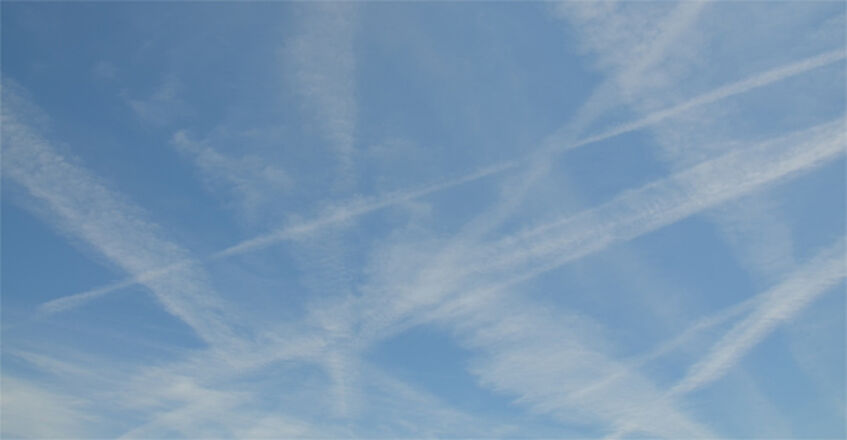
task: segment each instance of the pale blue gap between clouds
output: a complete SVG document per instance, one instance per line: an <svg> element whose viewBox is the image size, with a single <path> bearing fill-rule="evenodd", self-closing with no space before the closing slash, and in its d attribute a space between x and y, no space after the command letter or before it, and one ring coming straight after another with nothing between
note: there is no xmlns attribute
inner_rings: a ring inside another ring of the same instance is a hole
<svg viewBox="0 0 847 440"><path fill-rule="evenodd" d="M829 3L625 3L545 5L401 4L282 4L42 5L4 4L3 25L3 436L364 437L384 436L587 437L639 434L664 437L839 437L844 431L844 297L844 171L844 5Z"/></svg>

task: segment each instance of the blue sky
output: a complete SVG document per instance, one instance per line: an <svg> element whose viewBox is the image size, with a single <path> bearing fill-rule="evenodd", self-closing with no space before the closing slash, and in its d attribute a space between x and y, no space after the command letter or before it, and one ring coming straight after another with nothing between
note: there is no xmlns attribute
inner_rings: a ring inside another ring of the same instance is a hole
<svg viewBox="0 0 847 440"><path fill-rule="evenodd" d="M4 2L2 8L2 437L7 438L841 438L845 437L845 199L845 34L847 11L843 2L623 2L548 3Z"/></svg>

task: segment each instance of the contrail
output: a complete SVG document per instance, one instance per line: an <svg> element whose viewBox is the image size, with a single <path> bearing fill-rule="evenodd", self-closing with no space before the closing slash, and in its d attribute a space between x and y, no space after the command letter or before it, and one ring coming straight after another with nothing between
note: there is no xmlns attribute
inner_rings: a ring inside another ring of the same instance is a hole
<svg viewBox="0 0 847 440"><path fill-rule="evenodd" d="M303 236L328 226L338 223L403 202L408 201L505 171L518 166L519 161L510 161L490 166L473 173L444 182L430 185L416 190L393 192L374 200L354 202L334 208L327 214L314 220L278 230L274 232L242 242L215 253L210 258L217 259L245 253L266 247L281 241Z"/></svg>
<svg viewBox="0 0 847 440"><path fill-rule="evenodd" d="M393 332L386 327L405 328L415 320L413 311L437 307L431 315L449 315L455 310L589 255L595 254L617 243L628 241L724 203L814 169L844 154L847 141L843 121L839 119L718 157L622 194L601 205L508 237L464 255L462 261L455 262L448 273L439 274L434 284L415 288L405 294L393 294L394 316L383 316L368 331L371 338ZM438 302L475 279L484 284L482 288L472 288L468 293L436 307ZM376 301L384 302L386 298L378 297Z"/></svg>
<svg viewBox="0 0 847 440"><path fill-rule="evenodd" d="M831 51L758 74L749 78L723 86L666 109L657 111L635 121L621 125L615 128L573 144L550 147L555 150L567 150L572 149L611 138L649 126L671 117L675 116L693 108L708 104L761 87L765 86L802 73L834 63L847 57L847 50L843 49Z"/></svg>
<svg viewBox="0 0 847 440"><path fill-rule="evenodd" d="M779 325L789 320L815 299L842 281L847 275L847 258L845 258L845 245L843 237L833 245L819 253L813 260L798 270L787 280L765 293L757 308L745 319L734 326L712 349L706 356L690 368L685 377L669 391L669 397L688 393L722 377L740 358L761 341Z"/></svg>
<svg viewBox="0 0 847 440"><path fill-rule="evenodd" d="M176 263L156 269L145 272L137 276L128 278L120 281L108 284L99 288L52 300L44 303L39 306L40 311L47 314L52 314L74 308L98 297L112 292L161 277L171 272L190 266L194 261L190 259L186 259Z"/></svg>
<svg viewBox="0 0 847 440"><path fill-rule="evenodd" d="M279 242L302 236L332 225L399 203L417 198L489 176L495 175L537 159L547 154L570 150L608 139L647 127L696 107L708 104L789 78L817 68L843 60L847 55L847 51L841 49L828 52L760 73L746 79L723 86L679 104L650 114L644 117L571 144L550 144L546 147L516 160L500 163L449 181L409 191L399 191L371 201L353 202L333 209L326 215L241 242L208 256L207 260L217 260L263 248ZM143 280L161 276L189 262L185 261L157 269L102 287L49 301L39 306L42 312L53 313L80 305L92 299L135 284Z"/></svg>
<svg viewBox="0 0 847 440"><path fill-rule="evenodd" d="M741 308L745 309L752 305L754 309L747 317L736 324L712 348L706 356L692 366L681 380L664 394L664 399L673 399L702 387L722 377L751 349L771 333L777 326L789 320L817 298L830 290L847 277L847 256L845 256L845 239L841 238L827 248L817 254L813 259L796 270L791 276L772 288L727 310L722 314L731 314ZM637 428L631 424L625 423L606 438L611 439L619 438ZM680 336L696 330L696 324ZM608 379L596 384L600 386L608 385ZM718 315L711 317L713 321L724 317ZM674 343L677 338L667 344Z"/></svg>
<svg viewBox="0 0 847 440"><path fill-rule="evenodd" d="M570 399L577 399L609 386L625 376L630 372L678 348L700 332L721 324L742 314L753 308L762 299L760 295L728 307L698 320L676 336L645 353L630 358L624 361L619 371L587 385L568 394Z"/></svg>
<svg viewBox="0 0 847 440"><path fill-rule="evenodd" d="M846 137L843 119L837 119L741 150L730 152L634 190L625 191L610 201L588 210L506 237L486 249L473 260L481 262L465 270L496 271L514 268L516 264L527 264L534 267L556 255L567 256L563 248L586 253L594 247L605 247L610 243L626 240L659 228L782 179L815 167L844 154Z"/></svg>
<svg viewBox="0 0 847 440"><path fill-rule="evenodd" d="M302 237L326 227L341 223L350 219L400 203L418 198L511 169L519 165L517 161L499 163L498 164L484 168L473 173L443 182L408 191L397 191L376 199L355 201L331 209L329 213L312 220L280 229L276 231L247 240L214 253L205 258L208 262L246 253L270 246L278 242ZM179 269L190 265L197 260L185 259L175 263L142 273L138 275L94 289L48 301L38 307L41 312L50 314L70 309L103 295L140 283L158 278Z"/></svg>

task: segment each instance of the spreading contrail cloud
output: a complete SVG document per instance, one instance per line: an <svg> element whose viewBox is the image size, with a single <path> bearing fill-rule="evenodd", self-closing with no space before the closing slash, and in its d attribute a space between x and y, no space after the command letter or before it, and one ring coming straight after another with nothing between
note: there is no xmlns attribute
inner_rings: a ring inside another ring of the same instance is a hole
<svg viewBox="0 0 847 440"><path fill-rule="evenodd" d="M844 155L847 139L844 122L839 119L722 155L636 189L626 191L613 199L598 206L501 239L459 255L446 267L440 267L436 276L425 276L423 284L410 286L402 291L393 291L389 297L377 295L368 299L362 310L380 310L372 314L369 326L361 331L365 338L383 338L423 321L443 318L516 285L622 242L628 241L745 195L764 189L821 166ZM386 301L390 303L389 312L384 310ZM461 290L463 295L450 295Z"/></svg>
<svg viewBox="0 0 847 440"><path fill-rule="evenodd" d="M508 270L522 264L536 269L555 258L577 258L586 253L604 248L611 243L628 240L759 189L789 177L815 168L844 154L847 137L843 119L838 119L750 147L730 152L634 190L628 190L611 200L594 208L514 234L488 247L472 259L477 262L476 267L468 266L466 270L479 272Z"/></svg>
<svg viewBox="0 0 847 440"><path fill-rule="evenodd" d="M394 192L381 197L345 203L310 221L295 224L236 244L208 256L206 260L218 260L264 248L280 242L307 235L320 230L381 209L501 173L538 160L548 155L578 148L651 126L662 121L681 114L693 108L709 104L765 86L845 59L847 51L841 49L827 52L754 75L746 79L722 86L676 105L650 114L644 117L570 144L549 143L535 152L515 160L493 165L458 178L412 190ZM49 301L40 306L41 311L49 314L73 308L98 297L169 273L190 263L186 261L166 266L98 288Z"/></svg>
<svg viewBox="0 0 847 440"><path fill-rule="evenodd" d="M505 171L518 166L518 162L504 162L499 164L487 167L470 174L443 182L411 190L393 192L378 198L357 200L332 208L325 214L310 221L303 222L263 235L244 241L214 253L206 257L207 261L218 260L258 250L275 244L282 241L303 237L321 229L342 223L356 217L421 197ZM67 310L109 293L167 275L197 262L193 259L185 259L135 276L94 289L45 302L39 308L42 312L50 314Z"/></svg>
<svg viewBox="0 0 847 440"><path fill-rule="evenodd" d="M847 257L844 238L842 237L792 273L783 281L770 289L715 315L705 318L689 328L682 336L698 330L702 327L712 325L749 308L753 309L746 317L732 327L710 350L706 355L690 367L686 375L664 394L663 399L674 399L703 387L723 377L742 357L763 340L780 325L790 320L812 302L835 287L847 277ZM620 438L636 429L635 425L624 421L618 429L605 438L610 439ZM580 391L587 393L613 382L615 378L611 377ZM662 346L660 350L672 344L682 343L677 337Z"/></svg>
<svg viewBox="0 0 847 440"><path fill-rule="evenodd" d="M765 293L763 298L749 316L734 326L711 350L705 357L691 367L685 377L669 391L669 395L676 396L696 390L722 377L751 349L771 333L776 327L792 318L806 306L838 284L847 277L847 258L845 258L845 243L843 238L821 252L811 261L799 269L787 280Z"/></svg>
<svg viewBox="0 0 847 440"><path fill-rule="evenodd" d="M697 334L708 329L722 324L754 308L757 302L761 300L761 295L743 301L728 307L717 312L701 318L674 337L646 352L628 359L624 361L622 367L615 373L586 385L568 394L569 398L577 399L606 388L623 378L631 371L638 369L651 362L673 351L689 342Z"/></svg>

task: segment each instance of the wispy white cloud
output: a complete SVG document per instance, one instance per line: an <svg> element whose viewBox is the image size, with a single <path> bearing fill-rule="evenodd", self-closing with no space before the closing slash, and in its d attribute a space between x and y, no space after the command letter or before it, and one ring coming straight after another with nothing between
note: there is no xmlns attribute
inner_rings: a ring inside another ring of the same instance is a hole
<svg viewBox="0 0 847 440"><path fill-rule="evenodd" d="M621 83L623 101L638 111L645 112L679 98L682 84L691 83L694 71L699 82L710 75L702 70L704 65L724 65L715 58L713 49L728 38L717 26L699 26L686 34L681 35L664 59L656 58L656 65L646 69L647 75L636 76L626 75L627 67L639 61L632 58L651 30L638 25L651 21L647 16L651 8L630 8L624 3L599 5L585 5L573 8L561 8L578 30L585 44L605 63L602 67ZM770 196L755 193L710 212L708 217L715 222L742 264L757 277L769 280L779 279L794 268L794 239L791 228L783 219L784 214ZM729 143L720 137L721 128L731 125L725 117L726 108L718 109L706 105L683 113L666 122L653 127L661 157L670 163L674 169L681 169L723 150L731 150L740 146L738 142ZM824 67L832 60L843 60L845 52L844 48L797 61L700 96L709 100L716 93L733 93L739 89L755 90L765 84L793 76L811 66ZM781 51L756 53L742 47L736 53L759 61L761 65L792 51L791 47L785 46ZM756 41L757 27L768 20L750 20L750 12L758 14L757 10L737 10L734 19L740 22L747 20L758 23L745 30L743 40ZM818 38L808 35L795 46L803 53L814 47L831 47L832 38ZM772 20L783 14L805 13L790 6L770 9L768 19ZM657 348L655 355L683 341L697 327L692 327L684 334ZM808 90L793 91L783 88L776 96L808 96ZM732 316L754 305L749 300L726 312ZM843 14L828 18L827 23L844 22ZM588 385L584 390L588 391L601 384L609 385L607 380ZM651 354L636 360L635 365L651 358ZM581 8L593 13L580 14L573 11ZM704 148L691 148L690 143L703 144ZM786 100L783 109L795 108Z"/></svg>
<svg viewBox="0 0 847 440"><path fill-rule="evenodd" d="M805 59L761 73L743 80L722 86L665 109L653 112L642 118L572 144L561 145L553 148L571 149L608 139L626 133L651 126L660 121L677 116L693 108L713 103L726 98L753 90L801 73L843 60L847 57L847 51L839 49Z"/></svg>
<svg viewBox="0 0 847 440"><path fill-rule="evenodd" d="M306 237L331 226L337 226L360 216L403 203L496 174L515 167L517 162L504 162L460 177L414 189L397 191L377 197L355 199L326 209L324 213L311 220L303 221L251 239L246 240L212 254L208 258L215 260L243 254L271 246L279 242ZM42 310L49 313L59 312L81 305L90 300L117 290L164 276L189 264L191 260L184 260L165 266L160 266L124 280L94 289L49 301L42 305Z"/></svg>
<svg viewBox="0 0 847 440"><path fill-rule="evenodd" d="M2 377L2 411L0 411L0 433L5 438L89 438L98 435L97 427L104 423L88 411L91 403L79 398L59 393L32 382L5 374Z"/></svg>
<svg viewBox="0 0 847 440"><path fill-rule="evenodd" d="M273 243L280 240L282 233L284 238L296 233L309 233L322 227L328 224L338 223L357 215L387 206L400 200L408 199L437 190L442 187L448 187L453 183L447 183L409 193L398 193L376 201L355 203L344 209L339 209L335 210L330 214L319 219L311 223L307 223L296 227L298 229L283 230L283 233L277 232L274 237L263 237L263 240L250 242L242 244L238 247L223 251L219 254L222 256L243 252ZM697 187L701 182L696 177L698 176L707 181L714 178L714 174L709 173L723 169L727 165L741 163L759 163L757 162L747 162L748 156L742 155L741 158L723 158L723 161L712 163L701 164L700 172L690 172L687 176L683 174L675 176L675 185L686 184L691 187ZM782 177L782 175L798 168L802 168L814 163L818 159L814 154L814 148L812 148L810 155L806 157L806 162L801 161L793 166L789 165L785 167L778 166L779 162L778 159L773 166L775 173L767 174L763 176L758 176L759 179L754 178L746 185L737 186L732 184L728 187L738 190L737 194L756 186L771 179ZM693 209L693 212L712 206L719 201L724 200L733 195L722 194L712 194L712 198L706 198L710 201L705 202L701 200L682 205ZM598 411L607 415L607 420L617 419L623 417L631 411L631 408L620 408L611 410L598 403L599 407ZM638 193L634 196L620 198L616 209L624 207L631 204L636 206L643 201L642 206L652 206L650 201L639 200ZM678 423L677 429L683 430L671 432L698 432L703 433L702 428L682 418ZM540 270L547 270L579 257L580 253L572 254L564 252L565 256L557 260L552 264L544 265ZM519 282L540 272L539 270L530 270L524 273L520 273L514 279L499 287L498 289L508 286L513 282ZM600 236L604 235L599 233L595 236L601 238L598 242L593 244L601 243L596 247L592 245L590 239L587 248L588 252L595 251L607 245L611 241L607 241ZM647 188L642 196L652 192L661 195L664 190L669 190L660 185L658 190L655 188ZM552 249L543 250L544 246L530 253L528 255L546 255ZM527 391L519 386L511 385L505 388L518 393ZM536 401L533 399L542 399L537 401L542 403L545 399L535 396L530 392L524 400L529 401ZM707 185L699 189L708 194L714 190L718 193L717 189ZM645 214L663 212L659 209L649 210L639 214ZM485 170L482 174L487 175L500 170L495 168L494 170ZM638 212L634 212L633 219L639 220L643 220L643 215L639 217ZM621 370L618 366L617 368L610 368L610 371L615 371L621 374L620 371L629 371L625 369ZM740 170L738 175L747 178L751 177L745 174L744 170ZM459 179L460 184L462 181L472 180L477 177L471 175L471 178L466 178ZM684 194L680 197L698 200L689 194ZM652 227L657 227L665 223L660 220L657 224L653 224ZM516 255L521 256L520 251L526 248L517 247L518 252ZM653 432L664 432L660 429L670 429L666 427L664 428L651 428L659 431ZM535 407L540 409L545 408L544 404L539 404ZM674 217L672 214L666 221L673 221ZM648 221L646 230L650 230L650 222ZM677 214L684 216L684 213L677 211ZM509 164L505 168L509 168L515 165ZM462 301L467 305L467 297ZM626 227L619 225L623 231ZM789 159L783 158L790 163L790 155ZM760 157L763 151L758 151ZM557 252L563 252L560 247ZM160 275L153 275L154 279ZM507 378L501 380L508 382ZM715 179L719 182L723 179ZM639 379L635 382L639 382L643 379ZM798 152L794 150L795 156ZM546 241L544 238L539 241ZM673 190L669 192L673 195ZM535 230L536 234L540 230ZM549 234L544 237L549 238ZM560 240L559 244L564 243ZM563 232L559 229L559 233ZM323 358L322 354L319 358ZM757 172L759 171L757 166ZM449 313L454 314L455 312Z"/></svg>
<svg viewBox="0 0 847 440"><path fill-rule="evenodd" d="M834 244L822 250L812 259L796 269L786 278L770 289L713 315L700 319L683 333L639 358L635 364L640 364L683 343L692 333L752 309L746 317L735 324L702 358L689 368L686 374L663 395L667 399L675 399L704 387L726 375L741 359L749 351L763 340L779 326L788 322L816 299L841 284L847 276L847 250L843 237ZM617 372L580 390L579 396L583 396L611 386L619 380L623 372ZM629 420L620 422L617 430L607 438L619 438L640 428L638 423Z"/></svg>
<svg viewBox="0 0 847 440"><path fill-rule="evenodd" d="M730 24L724 22L727 15L720 13L706 19L711 21L709 26L699 26L677 40L669 54L649 69L646 76L627 76L623 71L638 60L632 58L640 55L638 45L649 38L652 28L643 26L655 8L632 8L625 3L604 3L561 8L561 12L571 20L587 47L601 59L601 67L622 84L624 101L637 111L646 112L679 98L682 84L699 84L713 74L724 75L727 69L704 72L704 66L725 66L725 62L715 56L715 48L728 52L726 59L734 64L741 55L746 61L743 66L775 64L769 60L780 59L791 53L806 53L816 47L832 47L832 42L843 40L843 11L828 18L815 34L806 34L794 44L771 43L780 46L780 51L757 51L743 45L759 41L764 27L768 40L774 40L772 21L781 19L798 20L816 8L798 8L788 3L769 8L766 20L758 20L760 8L736 8ZM792 231L772 197L757 192L709 213L709 218L717 223L727 242L745 267L759 278L773 281L794 270L794 239ZM681 169L723 150L731 150L740 146L739 142L727 142L719 136L733 122L725 116L731 104L721 109L707 106L686 112L670 121L653 127L661 157L670 163L674 169ZM831 59L842 60L845 53L844 48L785 65L722 90L732 94L734 88L758 87L762 84L789 77L811 65L826 66ZM795 90L787 86L773 94L783 103L775 108L774 118L780 117L780 111L796 108L796 96L811 100L809 89ZM753 306L753 301L747 301L727 311L731 317ZM722 46L729 39L736 43L735 35L727 35L723 26L739 32L741 44L736 50L736 44ZM657 353L684 340L681 336L657 348ZM827 77L843 83L841 74ZM690 148L690 143L703 144L704 148ZM749 21L750 26L736 26ZM591 390L597 383L584 388ZM821 38L827 32L829 37Z"/></svg>
<svg viewBox="0 0 847 440"><path fill-rule="evenodd" d="M753 191L757 191L834 159L845 152L845 138L842 121L836 121L719 157L636 190L631 190L598 207L558 221L531 229L486 246L456 249L456 254L442 255L421 270L416 282L410 285L408 274L389 269L398 279L389 276L382 283L384 291L375 285L362 305L363 328L359 332L360 337L381 339L411 326L434 320L461 327L477 316L499 316L490 326L513 322L507 317L527 306L508 303L492 310L491 303L502 304L504 292L531 278L606 248L615 243L632 239ZM592 396L593 417L615 425L624 420L638 419L640 428L657 435L679 436L704 435L703 428L681 416L676 422L660 425L651 411L666 412L674 405L646 381L633 373L631 367L604 357L592 361L591 377L628 377L631 385L619 385L633 394L614 395L602 387L595 389L602 397L582 392L588 377L574 376L572 371L559 371L560 376L574 378L566 388L551 390L549 372L576 368L573 358L585 358L595 345L571 338L569 344L579 344L577 352L560 358L548 353L550 344L558 344L533 333L510 350L516 350L509 358L497 358L503 347L490 347L492 358L501 360L476 371L480 376L501 374L509 377L490 381L510 393L526 393L524 401L533 402L533 408L546 412L572 413L577 403L585 403L586 396ZM534 309L518 323L510 324L499 333L504 339L508 333L519 339L527 332L535 332L534 326L544 314ZM609 401L640 401L636 406L608 408ZM744 306L716 319L724 320L743 311ZM530 351L526 347L536 340L541 342L538 350ZM585 336L597 333L592 331L564 332ZM599 374L596 365L609 366ZM542 377L535 382L526 377ZM601 351L591 356L603 356Z"/></svg>
<svg viewBox="0 0 847 440"><path fill-rule="evenodd" d="M147 97L142 98L129 96L127 91L122 91L121 94L129 106L139 119L146 123L158 125L166 125L172 123L177 119L190 113L190 109L188 105L180 96L181 82L174 76L169 76Z"/></svg>
<svg viewBox="0 0 847 440"><path fill-rule="evenodd" d="M107 80L112 80L116 79L118 72L117 67L112 63L108 61L102 60L93 65L91 70L92 74L96 77L100 79Z"/></svg>
<svg viewBox="0 0 847 440"><path fill-rule="evenodd" d="M483 178L510 170L528 161L537 166L544 163L538 156L545 156L552 150L565 150L581 147L627 133L645 128L701 105L709 104L760 87L842 60L847 56L843 50L826 53L773 69L716 89L669 108L652 113L642 118L572 143L564 143L563 132L572 130L561 130L544 141L541 154L530 156L521 160L497 164L454 179L412 190L398 191L380 197L355 200L326 209L324 214L310 221L301 222L236 244L213 254L211 258L224 258L260 249L293 238L305 236L328 226L340 224L353 218ZM52 301L44 305L45 311L59 311L82 304L88 300L138 283L146 279L153 279L169 272L171 267L162 266L133 278L129 278L113 284Z"/></svg>
<svg viewBox="0 0 847 440"><path fill-rule="evenodd" d="M647 188L643 194L619 198L615 209L626 209L630 204L653 207L643 212L633 211L632 219L645 222L645 229L628 230L633 224L623 223L610 228L613 240L607 242L601 233L594 234L601 239L592 245L588 239L588 252L596 251L615 239L627 238L663 225L669 222L714 205L744 192L757 188L762 184L781 177L792 172L810 167L831 156L841 152L840 143L844 141L829 139L829 143L824 142L824 147L812 145L804 145L808 151L788 148L768 166L761 167L761 160L757 161L749 159L762 159L765 149L752 149L755 153L724 156L721 161L711 162L695 167L696 171L675 175L672 180L676 186L684 189L695 188L703 197L694 197L689 193L676 194L670 187L656 186ZM546 258L551 252L562 253L561 245L571 242L571 238L563 238L561 225L550 225L533 231L527 235L531 237L540 232L545 237L534 242L530 240L530 244L539 246L527 252L527 247L517 247L516 258ZM352 204L353 208L340 209L312 224L301 226L298 232L306 233L319 228L325 224L337 223L365 212L387 206L399 199L414 196L422 191L418 191L411 194L390 197L374 202ZM560 407L566 408L571 403L565 402L558 407L542 395L534 394L539 392L529 384L517 383L515 378L501 377L491 380L510 392L525 393L524 401L533 402L534 407L542 411L561 411ZM608 398L596 403L595 411L602 415L601 419L610 420L646 417L651 413L638 412L631 407L623 408L607 408ZM705 433L704 429L681 416L679 420L661 427L652 426L650 432L675 433ZM723 179L715 179L715 170L725 169L726 165L735 165L740 164L756 164L756 169L742 168L739 172L738 167L730 168L737 171L742 180L728 185ZM663 220L651 219L650 214L666 211L660 207L676 205L680 198L694 201L681 204L685 209L679 208L678 212L670 209L671 215ZM652 205L648 196L646 201L637 197L652 194L664 195L666 193L678 196L667 204L663 204L658 208ZM641 396L655 394L648 382L637 387ZM585 254L564 252L568 256L554 262L559 265ZM826 135L832 135L832 126L828 132L819 126L818 141L827 141ZM240 248L238 252L256 248L265 244L261 242L254 242L247 246ZM531 270L522 274L518 269L519 274L515 279L519 281L538 272ZM190 415L197 411L204 412L203 408L182 408ZM529 358L534 356L536 360L544 357L542 352L533 352ZM645 125L629 124L629 129L633 130ZM559 246L548 247L550 237L554 238L553 242ZM660 405L652 405L651 408L664 408L665 402ZM515 361L525 354L519 353L519 358L510 358L509 363ZM728 188L736 191L727 193L720 190ZM504 349L493 349L492 353L501 353ZM487 374L484 368L476 373L482 375ZM622 133L613 129L611 136ZM635 377L635 383L642 383L642 379ZM713 181L718 181L719 188L714 186ZM542 247L537 241L547 242ZM563 359L559 365L568 365ZM514 261L509 268L514 271ZM610 367L610 370L619 371L619 369ZM502 263L495 259L495 265ZM229 255L225 250L221 255ZM160 275L155 275L152 279L157 279ZM178 261L177 265L187 264ZM768 156L774 151L767 151ZM613 362L606 359L606 363ZM654 120L648 117L647 121ZM631 415L634 410L637 414ZM264 243L272 243L273 240Z"/></svg>
<svg viewBox="0 0 847 440"><path fill-rule="evenodd" d="M659 3L648 6L623 2L601 2L569 5L563 4L556 8L556 15L568 21L584 48L598 58L600 69L609 74L611 83L620 85L621 94L610 93L598 99L609 105L626 105L640 113L661 116L653 111L680 99L682 90L704 87L715 74L724 74L725 69L711 70L703 67L726 64L714 56L727 56L730 63L746 49L723 45L727 39L735 39L736 35L726 35L714 20L725 21L724 8L716 6L701 8L691 1L675 6ZM735 95L739 90L749 91L844 59L845 49L841 48L787 64L711 91L681 105L694 105L652 128L659 148L659 156L677 170L734 146L716 134L733 123L725 115L726 110L708 106L711 100ZM751 197L709 215L724 233L727 242L747 268L764 279L774 279L793 265L793 238L773 202L766 197ZM788 52L807 53L815 47L832 47L832 23L844 20L836 15L826 20L830 38L808 35L794 46L781 51L753 53L748 48L743 57L756 60L755 65L773 65ZM763 32L773 39L772 28L764 27L749 14L760 14L759 8L737 7L732 20L754 22L742 40L761 38ZM770 20L812 13L816 8L802 8L786 3L769 9ZM694 19L708 24L686 27ZM663 51L654 51L652 45L658 42ZM703 146L695 149L688 146L693 142ZM776 94L780 96L794 96L794 92ZM717 47L728 53L715 53Z"/></svg>
<svg viewBox="0 0 847 440"><path fill-rule="evenodd" d="M88 245L131 276L124 281L45 303L41 310L54 313L139 282L148 287L171 314L188 323L210 346L181 354L178 360L113 372L116 402L138 415L141 424L123 431L126 437L344 437L473 435L492 437L525 433L504 422L457 411L438 398L395 379L362 357L370 347L417 324L438 325L473 353L469 370L482 386L514 399L515 404L566 423L660 437L716 437L715 433L687 410L676 397L716 380L767 334L845 276L843 241L770 292L699 320L677 337L635 358L619 360L602 324L582 314L539 304L516 290L529 279L695 215L711 214L742 197L752 197L844 155L846 130L842 119L748 146L738 141L736 150L717 156L699 141L680 148L699 152L673 163L671 176L624 192L605 204L544 224L519 224L523 229L504 238L487 240L541 181L555 155L633 131L665 127L700 110L708 113L713 103L843 60L845 51L832 51L777 68L685 100L675 95L658 106L637 104L633 97L661 89L675 71L658 69L706 8L706 2L645 5L638 14L618 14L630 4L570 4L590 22L613 25L608 38L595 44L614 73L575 117L529 155L435 184L331 205L312 219L296 222L198 259L166 238L144 212L60 151L25 111L30 105L21 93L4 91L4 173L46 207L44 218ZM288 78L338 163L335 193L350 193L356 182L355 23L348 5L319 4L302 8L304 21L282 52ZM524 172L505 184L502 200L450 237L393 231L364 273L364 282L350 276L349 253L339 228L361 216L517 168ZM216 295L200 265L252 252L288 240L305 267L302 286L315 292L302 320L270 324L236 320L229 305ZM220 179L247 205L290 185L279 170L245 156L228 157L213 144L178 132L172 142L212 179ZM692 335L754 309L669 393L639 369L646 363L685 344ZM86 377L110 370L101 366L84 367L19 350L16 357L52 374ZM645 116L582 138L601 116L624 101ZM143 117L165 103L179 101L174 82L133 107ZM80 407L52 390L50 395L35 394L73 409L69 412L55 411L64 421Z"/></svg>
<svg viewBox="0 0 847 440"><path fill-rule="evenodd" d="M162 265L180 263L173 270L154 278L147 278L143 282L167 311L185 322L209 343L224 342L233 336L226 322L227 309L208 284L202 269L190 263L191 259L186 251L166 239L156 225L147 220L144 212L93 176L88 171L59 154L49 140L33 129L27 122L27 112L38 111L27 100L17 86L4 82L2 120L3 124L4 174L27 190L30 195L47 206L51 216L45 220L69 234L82 240L118 267L137 277Z"/></svg>
<svg viewBox="0 0 847 440"><path fill-rule="evenodd" d="M336 225L368 213L454 187L499 173L517 167L517 162L505 162L478 170L472 173L452 179L410 190L403 190L390 193L375 198L361 198L328 208L325 213L313 220L300 223L279 230L273 233L254 238L235 245L214 254L215 258L235 255L269 246L284 240L296 237L301 237L331 225Z"/></svg>
<svg viewBox="0 0 847 440"><path fill-rule="evenodd" d="M708 428L694 421L667 399L662 399L660 389L634 370L627 370L617 387L590 395L575 396L570 393L592 379L624 368L621 364L605 354L608 344L603 341L603 330L590 319L560 310L553 312L518 299L508 300L501 297L478 305L454 317L451 324L470 347L481 353L470 370L478 376L482 384L500 392L516 397L516 403L525 405L536 412L549 414L562 421L572 423L610 425L622 419L634 420L642 431L654 436L673 438L706 438L715 436Z"/></svg>
<svg viewBox="0 0 847 440"><path fill-rule="evenodd" d="M167 365L143 367L128 377L117 396L122 405L146 415L144 423L125 432L123 438L183 436L231 436L258 435L306 437L418 437L460 432L476 436L488 436L511 429L508 425L456 409L426 392L399 381L378 367L355 357L347 358L340 351L327 351L320 332L308 336L299 325L292 333L272 334L277 340L267 340L260 343L194 352L182 360ZM330 371L327 375L316 374L303 377L303 367L330 363L338 359L337 366L348 376L355 371L355 385L339 395L338 377ZM265 378L259 387L242 378L256 375ZM268 415L267 399L276 405L271 408L273 416ZM345 402L337 402L339 397L347 397Z"/></svg>
<svg viewBox="0 0 847 440"><path fill-rule="evenodd" d="M487 268L512 267L516 261L528 261L540 257L546 261L564 246L576 246L587 251L595 246L601 247L618 240L625 240L666 225L782 180L815 168L842 155L845 150L844 122L840 119L718 157L636 190L629 190L609 202L580 214L533 228L515 236L504 239L502 244L493 247L486 253L494 258L481 258ZM501 252L508 247L511 252Z"/></svg>
<svg viewBox="0 0 847 440"><path fill-rule="evenodd" d="M395 317L383 318L395 324L400 316L406 316L424 306L435 304L457 289L467 290L462 296L447 304L454 308L464 302L474 303L474 290L483 295L511 286L621 242L626 241L718 206L737 197L763 189L838 158L845 153L845 138L843 121L838 120L721 156L635 190L628 190L612 200L592 209L526 230L487 245L467 249L442 265L443 258L433 267L427 268L421 279L427 282L404 289L405 294L375 300L393 303ZM467 285L468 279L485 287L480 288Z"/></svg>
<svg viewBox="0 0 847 440"><path fill-rule="evenodd" d="M642 52L635 56L630 51L631 61L623 64L621 72L601 83L568 121L543 139L534 155L529 158L527 166L503 188L501 201L492 209L467 226L466 238L482 235L516 213L521 203L551 170L550 156L563 150L584 146L652 125L656 120L637 120L586 138L585 133L600 117L620 106L622 99L620 95L630 83L643 76L644 72L664 56L668 48L677 36L697 19L705 3L701 2L685 2L680 4L664 19L656 19L647 27L657 34L641 40ZM562 9L583 11L591 15L610 8L613 4L605 2L571 4L567 3L555 4L553 10ZM614 25L607 27L621 33ZM668 116L656 115L661 120Z"/></svg>
<svg viewBox="0 0 847 440"><path fill-rule="evenodd" d="M780 325L788 321L816 298L838 285L847 275L847 249L844 244L844 240L840 239L837 243L823 250L813 259L796 270L789 278L763 294L755 309L744 319L735 325L702 359L692 366L684 378L670 390L670 395L678 395L696 390L721 377L728 371L749 351Z"/></svg>
<svg viewBox="0 0 847 440"><path fill-rule="evenodd" d="M355 80L356 64L354 54L355 18L356 14L355 5L339 3L309 4L302 12L303 20L298 34L287 42L281 54L283 64L295 90L303 98L303 106L315 121L321 135L335 154L338 162L338 186L348 187L356 182L355 168L356 150L355 144L356 118Z"/></svg>
<svg viewBox="0 0 847 440"><path fill-rule="evenodd" d="M171 140L176 149L193 160L207 182L214 187L223 186L228 190L234 193L234 197L237 202L239 212L248 217L253 217L263 205L289 192L292 188L294 183L289 174L282 169L266 162L258 156L249 154L235 158L226 156L205 142L192 139L188 132L182 130L175 133Z"/></svg>

